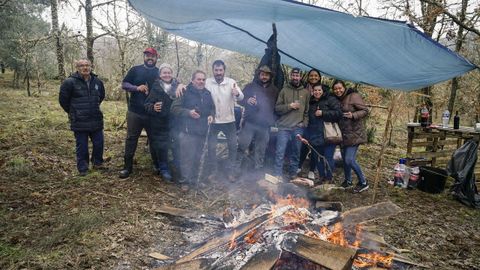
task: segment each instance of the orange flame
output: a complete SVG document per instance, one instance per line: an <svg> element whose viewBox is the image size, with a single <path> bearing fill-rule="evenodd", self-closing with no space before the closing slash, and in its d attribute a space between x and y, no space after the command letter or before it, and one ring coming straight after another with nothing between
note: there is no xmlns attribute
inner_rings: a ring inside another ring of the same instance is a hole
<svg viewBox="0 0 480 270"><path fill-rule="evenodd" d="M393 263L393 259L394 255L389 254L385 255L375 252L370 252L372 253L362 254L358 254L356 259L354 260L354 264L355 266L360 268L367 267L380 266L386 268L391 268Z"/></svg>
<svg viewBox="0 0 480 270"><path fill-rule="evenodd" d="M234 230L234 232L230 240L229 246L229 250L234 250L232 249L236 248L237 245L236 240L237 234L238 234L236 230Z"/></svg>

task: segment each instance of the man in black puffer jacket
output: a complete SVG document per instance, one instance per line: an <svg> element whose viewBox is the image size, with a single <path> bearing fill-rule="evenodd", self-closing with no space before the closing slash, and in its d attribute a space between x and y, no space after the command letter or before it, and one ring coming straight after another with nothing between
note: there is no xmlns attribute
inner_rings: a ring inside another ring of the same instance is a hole
<svg viewBox="0 0 480 270"><path fill-rule="evenodd" d="M81 177L87 174L89 163L88 140L89 136L93 145L92 157L91 158L94 168L101 168L103 164L103 150L104 146L103 123L103 115L100 109L100 105L105 96L105 89L102 81L98 79L96 75L92 73L92 69L90 61L85 59L81 59L76 62L77 71L64 81L60 87L59 102L64 111L68 113L71 129L74 133L76 140L76 150L77 168Z"/></svg>

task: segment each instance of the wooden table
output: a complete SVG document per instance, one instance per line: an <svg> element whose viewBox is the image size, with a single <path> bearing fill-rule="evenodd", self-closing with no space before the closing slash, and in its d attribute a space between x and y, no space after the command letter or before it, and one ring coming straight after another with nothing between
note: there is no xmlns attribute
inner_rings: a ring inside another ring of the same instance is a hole
<svg viewBox="0 0 480 270"><path fill-rule="evenodd" d="M471 127L460 127L460 129L446 128L439 126L433 125L427 128L422 127L417 123L407 123L408 134L407 151L408 165L412 166L427 165L434 167L445 168L454 151L463 145L466 140L473 139L479 142L480 140L480 132ZM477 159L477 163L475 169L476 180L480 180L480 163Z"/></svg>

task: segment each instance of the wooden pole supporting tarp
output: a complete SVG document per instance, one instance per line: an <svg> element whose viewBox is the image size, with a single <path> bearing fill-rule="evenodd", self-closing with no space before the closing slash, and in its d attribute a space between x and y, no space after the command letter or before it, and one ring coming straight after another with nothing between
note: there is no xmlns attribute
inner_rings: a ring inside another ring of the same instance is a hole
<svg viewBox="0 0 480 270"><path fill-rule="evenodd" d="M382 145L380 153L377 159L376 170L374 180L374 182L372 200L372 204L375 203L376 199L376 195L378 187L378 183L380 176L380 170L383 163L383 159L388 140L387 139L389 132L389 128L392 128L392 114L395 107L402 94L403 93L396 93L393 97L389 107L389 110L382 139Z"/></svg>

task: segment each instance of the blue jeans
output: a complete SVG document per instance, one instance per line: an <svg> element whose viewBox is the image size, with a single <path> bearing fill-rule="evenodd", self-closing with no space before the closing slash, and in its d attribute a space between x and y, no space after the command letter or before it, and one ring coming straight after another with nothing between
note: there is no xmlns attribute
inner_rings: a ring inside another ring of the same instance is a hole
<svg viewBox="0 0 480 270"><path fill-rule="evenodd" d="M93 147L91 160L94 165L101 165L103 162L104 140L103 130L97 130L99 131L89 132L74 131L74 135L76 140L76 152L77 168L79 172L85 172L88 170L89 162L88 137L92 142Z"/></svg>
<svg viewBox="0 0 480 270"><path fill-rule="evenodd" d="M318 156L317 165L317 169L321 178L322 176L326 181L331 181L333 177L333 173L335 166L334 160L333 158L336 146L337 145L331 144L327 144L325 145L320 145L322 146L315 145L313 146L315 150L319 152L319 154L323 156L325 158L319 157Z"/></svg>
<svg viewBox="0 0 480 270"><path fill-rule="evenodd" d="M360 166L356 161L356 156L359 145L355 145L353 146L346 146L342 147L342 154L345 179L348 183L352 183L352 178L351 174L352 168L357 176L357 177L360 184L366 184L366 180Z"/></svg>
<svg viewBox="0 0 480 270"><path fill-rule="evenodd" d="M290 140L292 143L291 151L287 152L287 157L289 161L288 168L288 175L296 175L297 170L299 165L299 159L301 147L301 142L295 138L297 134L303 135L303 128L298 128L298 127L291 130L279 130L277 136L275 157L274 172L275 175L282 175L283 169L284 158L287 146Z"/></svg>

